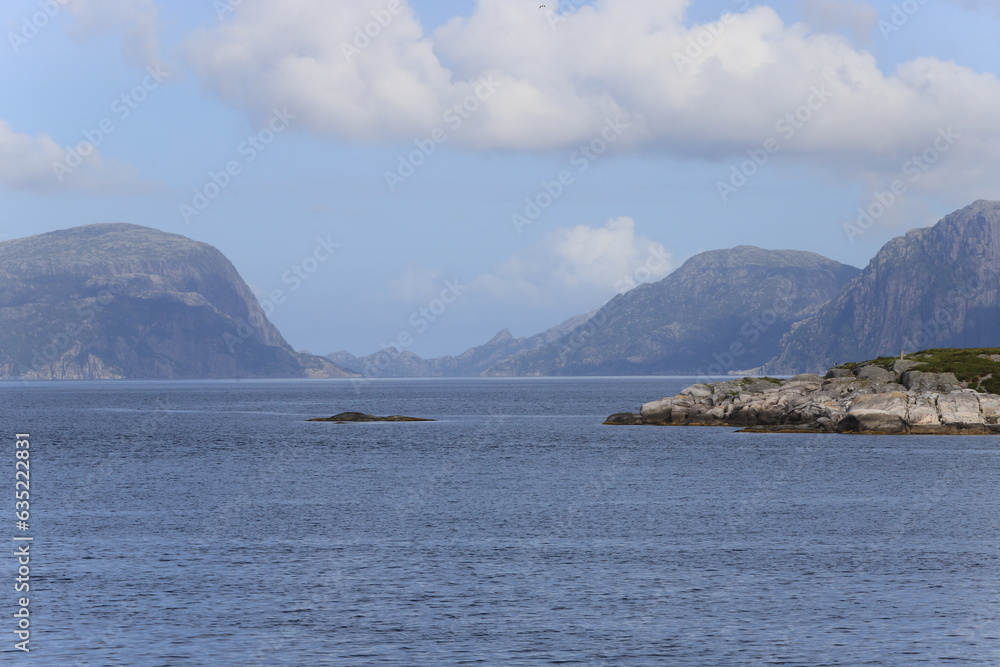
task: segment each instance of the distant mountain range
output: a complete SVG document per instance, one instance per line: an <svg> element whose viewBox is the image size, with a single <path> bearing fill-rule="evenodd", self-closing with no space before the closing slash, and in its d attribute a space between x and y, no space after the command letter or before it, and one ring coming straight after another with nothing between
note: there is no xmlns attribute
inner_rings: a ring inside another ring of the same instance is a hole
<svg viewBox="0 0 1000 667"><path fill-rule="evenodd" d="M253 294L228 259L211 246L181 236L131 224L100 224L80 227L0 243L0 378L51 379L297 377L348 377L354 374L321 357L295 352L266 317Z"/></svg>
<svg viewBox="0 0 1000 667"><path fill-rule="evenodd" d="M215 248L178 235L130 224L89 225L0 243L0 378L45 379L301 377L368 377L722 374L742 372L792 373L818 371L839 363L931 348L1000 346L1000 202L977 201L928 228L912 231L887 243L863 271L808 252L740 247L697 254L665 278L617 296L602 307L530 337L516 338L505 328L486 343L458 355L425 360L409 352L384 351L360 358L341 351L325 358L294 351L274 327L232 264Z"/></svg>
<svg viewBox="0 0 1000 667"><path fill-rule="evenodd" d="M643 285L616 297L595 312L579 316L536 336L516 339L505 329L483 346L473 348L458 356L426 360L406 352L396 355L385 351L362 358L343 352L327 355L337 363L370 376L442 376L633 375L673 374L716 375L742 371L780 373L816 372L838 363L937 347L987 347L1000 345L1000 203L981 200L950 215L931 228L916 229L887 243L863 271L811 253L742 246L697 254L660 282Z"/></svg>

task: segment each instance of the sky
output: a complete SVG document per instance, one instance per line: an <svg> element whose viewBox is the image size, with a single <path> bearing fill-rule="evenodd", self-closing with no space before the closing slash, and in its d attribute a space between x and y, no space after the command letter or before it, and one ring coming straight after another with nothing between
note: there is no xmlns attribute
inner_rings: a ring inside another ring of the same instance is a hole
<svg viewBox="0 0 1000 667"><path fill-rule="evenodd" d="M887 240L979 199L1000 199L1000 2L967 0L792 0L787 2L643 0L571 2L504 0L223 0L167 3L150 0L10 0L0 8L0 193L0 240L93 223L129 221L215 245L232 261L293 348L323 354L339 350L367 355L394 343L423 356L457 354L508 327L516 336L531 335L600 306L617 293L664 276L697 252L740 245L807 250L862 268Z"/></svg>

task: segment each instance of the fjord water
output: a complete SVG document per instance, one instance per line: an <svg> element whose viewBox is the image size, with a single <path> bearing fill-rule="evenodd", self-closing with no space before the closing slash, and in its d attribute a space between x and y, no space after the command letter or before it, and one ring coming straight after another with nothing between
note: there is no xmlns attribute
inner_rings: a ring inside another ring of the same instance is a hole
<svg viewBox="0 0 1000 667"><path fill-rule="evenodd" d="M724 428L603 427L604 416L677 391L690 380L669 378L39 383L0 384L7 457L13 462L13 433L32 434L32 654L14 654L11 614L0 631L4 659L42 665L707 665L1000 664L1000 438L739 434ZM436 418L428 423L333 424L304 421L348 410ZM13 585L3 584L2 609L14 610ZM7 583L17 575L9 554L0 565Z"/></svg>

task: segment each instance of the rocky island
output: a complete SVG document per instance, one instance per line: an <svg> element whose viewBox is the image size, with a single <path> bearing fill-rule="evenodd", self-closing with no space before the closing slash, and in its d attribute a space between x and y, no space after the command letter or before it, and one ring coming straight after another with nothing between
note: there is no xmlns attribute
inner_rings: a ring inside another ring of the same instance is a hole
<svg viewBox="0 0 1000 667"><path fill-rule="evenodd" d="M364 413L351 411L338 414L330 417L318 418L313 418L306 421L343 423L356 422L421 422L436 421L431 419L402 416L403 415L380 416L376 416Z"/></svg>
<svg viewBox="0 0 1000 667"><path fill-rule="evenodd" d="M865 362L845 364L830 368L823 378L817 374L801 374L785 379L747 377L716 383L691 385L677 395L645 403L639 413L616 413L604 422L611 425L672 425L741 427L748 432L856 433L877 434L1000 434L1000 367L1000 348L932 349L897 359L883 357Z"/></svg>

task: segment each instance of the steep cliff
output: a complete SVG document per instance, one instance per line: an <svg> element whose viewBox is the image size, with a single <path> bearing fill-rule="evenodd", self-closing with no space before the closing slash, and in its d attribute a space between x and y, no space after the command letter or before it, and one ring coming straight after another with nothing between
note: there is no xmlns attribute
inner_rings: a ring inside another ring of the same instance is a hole
<svg viewBox="0 0 1000 667"><path fill-rule="evenodd" d="M131 224L95 224L0 243L0 378L47 379L295 377L340 377L353 375L325 359L295 352L267 319L254 296L230 262L217 249L181 236Z"/></svg>
<svg viewBox="0 0 1000 667"><path fill-rule="evenodd" d="M781 373L819 370L841 360L858 360L927 348L988 347L1000 344L1000 202L980 200L945 217L932 227L916 229L887 243L857 278L812 317L796 326L783 340L780 354L766 366L768 372Z"/></svg>

